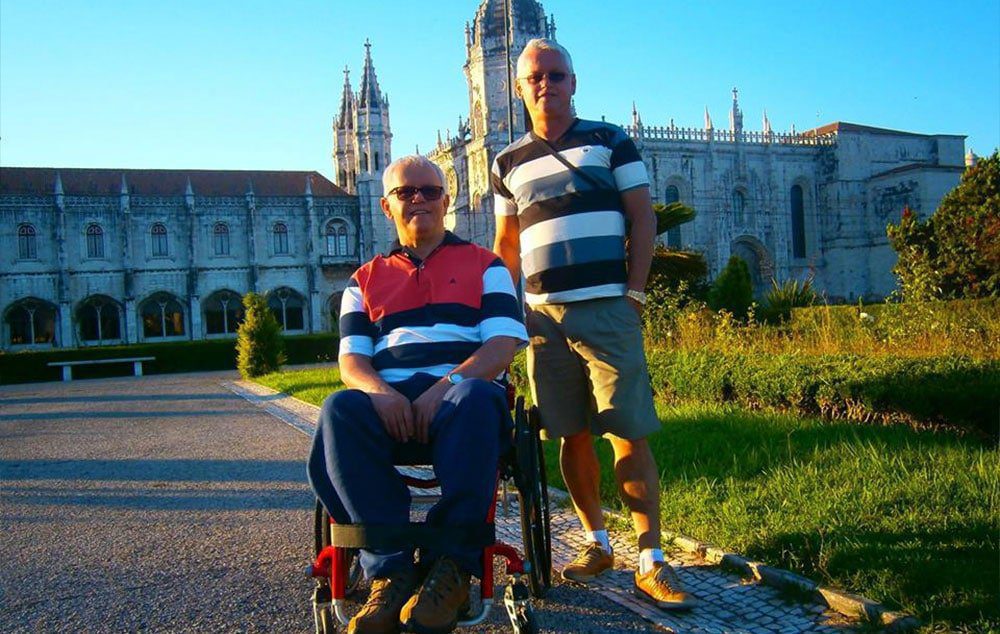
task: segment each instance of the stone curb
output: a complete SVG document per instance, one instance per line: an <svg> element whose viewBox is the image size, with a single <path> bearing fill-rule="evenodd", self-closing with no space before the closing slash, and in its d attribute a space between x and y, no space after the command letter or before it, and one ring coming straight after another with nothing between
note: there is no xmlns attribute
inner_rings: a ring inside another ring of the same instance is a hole
<svg viewBox="0 0 1000 634"><path fill-rule="evenodd" d="M695 554L709 563L731 571L742 577L800 597L805 602L813 602L848 617L878 625L886 631L895 634L913 631L922 624L917 618L905 613L891 611L879 604L864 597L821 585L799 574L747 559L735 553L725 551L713 545L670 530L661 530L665 544L671 544L685 552ZM222 382L225 388L260 406L296 429L310 436L312 428L302 423L295 410L306 419L305 412L315 412L318 408L312 404L249 381ZM278 404L267 402L266 395L282 394L284 400L293 402L292 412ZM568 493L554 487L549 487L550 500L564 503L569 501ZM624 519L623 514L604 508L605 513Z"/></svg>
<svg viewBox="0 0 1000 634"><path fill-rule="evenodd" d="M782 591L800 595L846 616L879 625L887 632L896 633L911 632L921 625L920 620L906 613L890 611L885 607L864 597L821 585L799 574L747 559L737 554L728 552L712 545L672 531L664 530L662 535L667 543L671 543L686 552L695 553L709 562L731 570L745 578L749 578Z"/></svg>

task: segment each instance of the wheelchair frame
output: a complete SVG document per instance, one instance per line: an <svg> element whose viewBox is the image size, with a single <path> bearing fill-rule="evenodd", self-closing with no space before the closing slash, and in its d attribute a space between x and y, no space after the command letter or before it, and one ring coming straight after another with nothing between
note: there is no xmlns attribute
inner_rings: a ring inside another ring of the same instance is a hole
<svg viewBox="0 0 1000 634"><path fill-rule="evenodd" d="M494 556L505 559L505 572L513 579L506 587L503 600L515 634L533 634L537 629L529 597L542 598L551 584L551 535L545 467L537 408L525 409L523 397L512 398L514 423L512 449L501 458L491 505L483 528L493 529L498 495L502 484L506 511L506 483L512 481L517 490L524 554L523 558L515 548L494 538L491 543L482 548L483 575L480 584L480 613L458 621L458 627L477 625L487 618L494 602ZM360 583L360 571L352 555L352 548L365 545L359 542L344 544L332 535L332 520L317 499L315 530L316 558L306 572L316 580L312 601L317 634L333 634L337 624L348 625L349 618L345 610L346 598ZM425 489L437 487L437 480L417 478L404 475L404 480L409 487ZM521 575L527 575L528 587L521 581ZM419 536L409 542L421 546ZM341 525L361 528L365 525Z"/></svg>

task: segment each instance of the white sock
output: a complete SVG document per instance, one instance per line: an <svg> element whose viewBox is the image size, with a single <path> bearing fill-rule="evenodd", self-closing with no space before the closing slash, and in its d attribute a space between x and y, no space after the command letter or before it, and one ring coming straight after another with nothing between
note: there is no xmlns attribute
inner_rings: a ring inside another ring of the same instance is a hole
<svg viewBox="0 0 1000 634"><path fill-rule="evenodd" d="M595 531L585 531L587 542L595 542L601 545L602 549L609 554L613 552L610 544L608 531L605 529Z"/></svg>
<svg viewBox="0 0 1000 634"><path fill-rule="evenodd" d="M653 567L654 562L664 562L664 556L661 549L652 549L646 548L641 550L639 557L639 570L640 574L644 574L650 571Z"/></svg>

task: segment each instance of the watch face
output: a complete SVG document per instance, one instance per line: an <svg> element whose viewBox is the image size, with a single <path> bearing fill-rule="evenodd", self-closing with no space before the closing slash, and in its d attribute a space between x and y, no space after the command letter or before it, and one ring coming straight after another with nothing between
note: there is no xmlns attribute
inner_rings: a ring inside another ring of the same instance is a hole
<svg viewBox="0 0 1000 634"><path fill-rule="evenodd" d="M448 374L448 381L453 385L457 385L464 379L461 375L456 373Z"/></svg>

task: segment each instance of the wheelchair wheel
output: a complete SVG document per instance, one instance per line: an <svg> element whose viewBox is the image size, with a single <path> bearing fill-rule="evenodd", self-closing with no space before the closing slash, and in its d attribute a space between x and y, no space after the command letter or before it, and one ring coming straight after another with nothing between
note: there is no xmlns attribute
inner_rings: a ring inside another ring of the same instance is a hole
<svg viewBox="0 0 1000 634"><path fill-rule="evenodd" d="M517 469L514 479L518 489L521 526L525 557L531 563L528 578L531 595L541 599L551 585L551 546L550 519L544 459L539 432L538 418L533 407L531 415L525 409L522 397L518 397L515 408L515 449Z"/></svg>
<svg viewBox="0 0 1000 634"><path fill-rule="evenodd" d="M321 502L317 499L314 518L314 529L315 551L317 555L326 547L331 544L330 529L330 517ZM363 581L363 573L356 549L349 549L350 566L345 589L345 596L350 597L358 591Z"/></svg>

